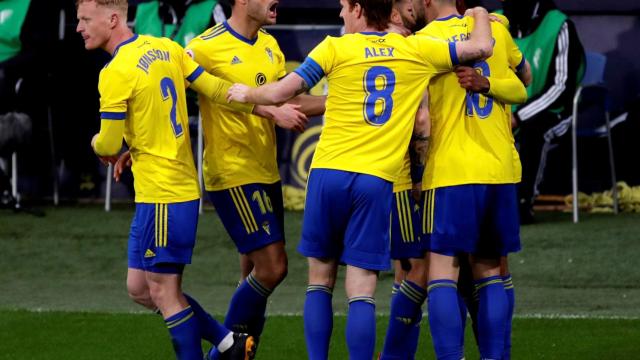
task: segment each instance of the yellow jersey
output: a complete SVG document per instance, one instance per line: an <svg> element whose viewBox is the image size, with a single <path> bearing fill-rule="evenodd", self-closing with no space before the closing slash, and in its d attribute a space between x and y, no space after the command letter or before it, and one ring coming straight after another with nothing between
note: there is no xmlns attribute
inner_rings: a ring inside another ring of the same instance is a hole
<svg viewBox="0 0 640 360"><path fill-rule="evenodd" d="M431 138L423 184L423 190L465 184L491 184L518 183L521 178L521 165L512 134L509 107L496 99L481 94L468 92L460 87L457 76L453 73L448 73L433 78L429 87L429 110L432 123ZM485 61L476 62L473 66L484 76L499 78L511 78L524 87L513 71L523 62L523 56L505 26L496 22L491 22L494 45L493 55ZM468 17L452 16L433 21L415 35L433 37L453 43L468 40L473 26L473 19Z"/></svg>
<svg viewBox="0 0 640 360"><path fill-rule="evenodd" d="M252 183L274 183L280 180L276 157L276 148L275 126L272 121L255 115L236 112L223 105L219 105L200 95L199 100L205 140L204 159L204 182L206 191L217 191ZM256 39L247 39L232 29L228 23L224 22L209 29L191 41L186 48L195 61L211 74L234 83L240 83L255 87L279 80L286 75L284 56L274 38L263 30L259 31Z"/></svg>
<svg viewBox="0 0 640 360"><path fill-rule="evenodd" d="M325 123L310 168L326 168L373 175L391 182L396 180L409 145L417 109L424 91L432 76L451 70L457 59L455 44L425 37L405 37L394 33L365 32L326 38L310 53L304 63L295 72L303 78L309 87L314 86L325 74L328 80L328 95L326 104Z"/></svg>
<svg viewBox="0 0 640 360"><path fill-rule="evenodd" d="M102 122L101 133L104 127L108 129L110 122L124 121L124 138L130 149L132 160L132 170L134 177L135 201L139 203L168 203L188 201L199 198L200 192L190 142L186 104L185 81L195 81L204 71L184 51L182 47L169 39L140 35L135 35L116 47L112 60L101 70L99 78L100 108ZM122 132L120 138L115 140L122 142Z"/></svg>

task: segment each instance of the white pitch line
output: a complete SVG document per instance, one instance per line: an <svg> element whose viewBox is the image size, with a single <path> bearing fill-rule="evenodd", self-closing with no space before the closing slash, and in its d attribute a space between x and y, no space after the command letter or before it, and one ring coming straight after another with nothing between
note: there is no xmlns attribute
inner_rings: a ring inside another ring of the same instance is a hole
<svg viewBox="0 0 640 360"><path fill-rule="evenodd" d="M569 314L551 313L532 313L530 314L516 314L513 318L520 319L556 319L560 320L571 319L610 320L640 320L640 316L608 315ZM140 310L120 312L110 311L93 311L71 310L66 309L62 310L54 309L37 308L31 309L17 309L0 309L0 311L25 311L35 313L50 313L54 312L69 313L101 314L108 315L128 314L133 315L143 315L152 314L152 312L147 310ZM303 312L283 312L269 313L268 311L267 316L271 315L287 317L299 317L303 316ZM334 316L346 316L347 314L343 312L334 312ZM388 316L389 314L385 312L379 312L376 316ZM210 315L223 317L224 314L213 313ZM425 312L423 316L429 316Z"/></svg>

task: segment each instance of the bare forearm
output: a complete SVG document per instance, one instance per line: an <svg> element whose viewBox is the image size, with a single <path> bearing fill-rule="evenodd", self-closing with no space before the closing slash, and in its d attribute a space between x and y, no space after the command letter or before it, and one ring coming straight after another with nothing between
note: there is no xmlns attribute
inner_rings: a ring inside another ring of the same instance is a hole
<svg viewBox="0 0 640 360"><path fill-rule="evenodd" d="M430 120L428 108L428 97L425 95L420 105L416 115L413 134L410 144L409 151L411 166L411 176L413 184L421 182L426 164L426 158L429 145L430 127Z"/></svg>
<svg viewBox="0 0 640 360"><path fill-rule="evenodd" d="M522 81L525 86L529 86L531 83L533 79L533 77L530 64L525 59L525 64L521 71L517 71L517 75L521 81Z"/></svg>
<svg viewBox="0 0 640 360"><path fill-rule="evenodd" d="M291 99L297 95L305 92L309 89L306 83L299 75L292 73L279 81L256 88L250 89L247 93L247 102L248 102L260 105L276 105L281 104Z"/></svg>
<svg viewBox="0 0 640 360"><path fill-rule="evenodd" d="M290 103L300 105L300 111L309 117L321 115L325 113L326 96L315 96L302 94L295 97L288 102Z"/></svg>

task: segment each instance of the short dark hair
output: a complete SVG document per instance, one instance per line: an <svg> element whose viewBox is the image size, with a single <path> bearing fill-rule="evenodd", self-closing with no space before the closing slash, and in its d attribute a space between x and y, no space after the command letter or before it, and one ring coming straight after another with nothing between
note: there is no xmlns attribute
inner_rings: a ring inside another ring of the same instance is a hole
<svg viewBox="0 0 640 360"><path fill-rule="evenodd" d="M380 31L385 30L389 24L394 2L393 0L348 0L351 9L357 3L363 8L367 21L367 25L375 28Z"/></svg>

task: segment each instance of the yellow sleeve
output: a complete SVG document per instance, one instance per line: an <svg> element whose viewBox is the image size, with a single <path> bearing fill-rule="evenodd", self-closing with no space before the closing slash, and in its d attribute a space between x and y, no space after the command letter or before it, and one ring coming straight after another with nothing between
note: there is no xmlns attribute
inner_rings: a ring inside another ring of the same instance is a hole
<svg viewBox="0 0 640 360"><path fill-rule="evenodd" d="M186 55L189 57L202 67L206 69L211 69L210 59L207 55L207 50L205 47L205 40L201 39L200 37L196 37L189 42L186 47Z"/></svg>
<svg viewBox="0 0 640 360"><path fill-rule="evenodd" d="M458 58L456 50L455 42L449 42L430 36L412 36L408 38L410 42L412 41L423 61L437 73L441 73L451 71L454 66L459 64Z"/></svg>
<svg viewBox="0 0 640 360"><path fill-rule="evenodd" d="M497 99L506 104L522 104L528 99L526 89L522 82L512 71L508 71L508 78L497 78L487 77L490 84L488 95Z"/></svg>
<svg viewBox="0 0 640 360"><path fill-rule="evenodd" d="M310 58L317 63L325 74L329 73L333 70L335 55L336 57L335 50L333 44L333 37L328 36L309 53L307 58Z"/></svg>
<svg viewBox="0 0 640 360"><path fill-rule="evenodd" d="M122 146L127 110L127 103L132 93L134 83L133 79L127 79L125 74L116 68L116 64L110 64L111 68L106 68L101 72L99 81L100 105L101 125L99 134L94 146L94 151L101 156L105 156L116 155L120 150Z"/></svg>
<svg viewBox="0 0 640 360"><path fill-rule="evenodd" d="M525 63L525 59L522 53L510 34L508 30L502 30L502 35L507 52L507 57L509 62L509 66L516 71L520 72Z"/></svg>
<svg viewBox="0 0 640 360"><path fill-rule="evenodd" d="M201 67L197 67L201 70L197 70L193 74L195 77L189 80L190 82L190 88L205 96L215 103L224 105L236 111L252 114L254 108L254 104L235 102L227 103L226 98L227 93L232 84L225 80L214 76L206 72Z"/></svg>
<svg viewBox="0 0 640 360"><path fill-rule="evenodd" d="M226 96L228 90L232 84L230 82L207 73L205 69L209 68L209 59L206 55L205 42L200 38L196 36L187 46L184 50L177 43L176 45L182 50L181 53L184 73L190 88L205 96L215 103L225 106L233 110L246 113L253 113L254 104L246 104L235 102L227 103Z"/></svg>

